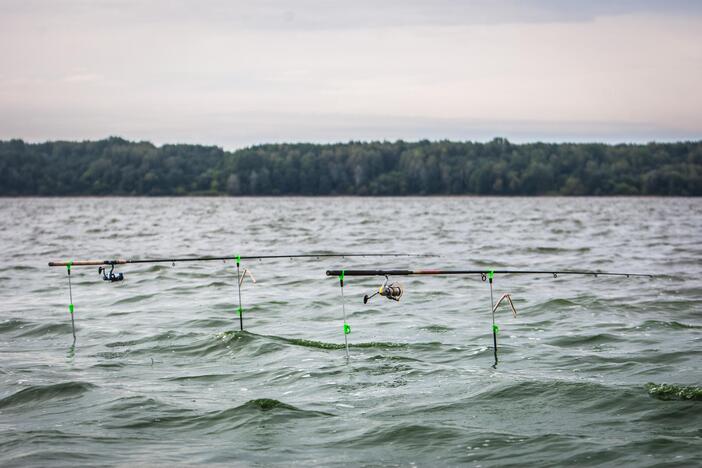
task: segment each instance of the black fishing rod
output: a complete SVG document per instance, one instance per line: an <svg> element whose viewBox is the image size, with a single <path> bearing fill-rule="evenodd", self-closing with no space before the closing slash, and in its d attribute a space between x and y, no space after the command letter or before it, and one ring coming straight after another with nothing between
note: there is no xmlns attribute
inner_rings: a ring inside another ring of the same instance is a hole
<svg viewBox="0 0 702 468"><path fill-rule="evenodd" d="M654 278L654 275L645 273L636 273L576 270L467 270L420 269L416 270L384 269L374 270L349 270L326 270L326 276L338 276L340 281L344 322L343 328L345 335L350 333L350 327L346 322L346 314L343 299L344 276L362 277L385 276L385 282L371 295L365 294L363 300L364 305L374 296L379 295L398 303L404 292L402 285L398 283L389 283L389 276L409 276L472 275L480 275L482 281L489 280L492 320L492 330L495 362L493 367L497 366L498 361L497 348L497 336L499 328L495 321L495 312L503 301L507 301L515 317L517 313L510 294L503 294L495 304L493 293L493 280L495 274L516 275L551 275L556 278L560 275L609 276L630 278L637 277ZM347 345L347 358L348 356L348 343Z"/></svg>
<svg viewBox="0 0 702 468"><path fill-rule="evenodd" d="M355 254L335 253L331 254L327 253L319 253L315 254L270 255L243 256L245 255L227 256L180 257L145 259L118 259L96 260L74 260L50 261L47 266L51 267L68 266L89 266L134 264L155 263L171 263L212 261L243 260L294 258L335 258L358 257L427 257L433 255L425 254L383 253L365 253Z"/></svg>
<svg viewBox="0 0 702 468"><path fill-rule="evenodd" d="M431 275L477 275L486 276L491 273L496 274L535 275L539 275L543 274L556 276L561 275L572 275L605 276L644 277L654 278L653 274L613 272L566 270L463 270L420 269L422 270L330 270L326 271L326 276L340 276L342 273L346 276L408 276Z"/></svg>
<svg viewBox="0 0 702 468"><path fill-rule="evenodd" d="M252 282L256 282L250 270L245 269L241 273L240 266L241 260L246 260L316 258L380 257L426 257L432 255L424 254L392 253L313 253L309 254L243 255L215 256L187 257L152 258L140 259L126 259L122 258L99 260L72 260L52 261L48 262L48 267L56 267L65 266L67 270L69 290L69 310L71 318L73 336L75 341L74 307L72 296L71 271L72 267L85 266L98 266L98 274L102 275L102 280L114 283L124 281L124 273L115 273L115 265L140 264L171 263L173 266L177 263L190 262L225 261L232 260L236 261L237 277L237 284L239 304L237 310L239 317L240 328L243 332L243 311L241 297L241 286L247 275L251 278Z"/></svg>

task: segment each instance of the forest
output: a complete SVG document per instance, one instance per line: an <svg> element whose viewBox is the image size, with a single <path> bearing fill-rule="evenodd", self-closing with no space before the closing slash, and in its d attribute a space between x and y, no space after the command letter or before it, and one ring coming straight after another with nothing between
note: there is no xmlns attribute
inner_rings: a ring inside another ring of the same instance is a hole
<svg viewBox="0 0 702 468"><path fill-rule="evenodd" d="M357 195L361 196L420 195L496 195L511 196L534 195L635 195L702 196L702 141L640 144L563 143L538 143L514 144L501 137L485 143L444 141L353 142L332 144L264 144L229 152L214 146L178 144L155 145L148 142L131 142L115 136L100 141L27 143L21 140L0 141L0 196L96 196L265 195Z"/></svg>

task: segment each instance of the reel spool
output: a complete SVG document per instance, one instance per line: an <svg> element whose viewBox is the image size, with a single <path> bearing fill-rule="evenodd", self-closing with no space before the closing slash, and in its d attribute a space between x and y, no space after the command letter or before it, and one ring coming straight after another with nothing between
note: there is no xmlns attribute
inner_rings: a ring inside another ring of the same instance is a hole
<svg viewBox="0 0 702 468"><path fill-rule="evenodd" d="M376 295L380 295L388 299L393 300L399 302L399 301L403 294L404 290L400 283L396 283L388 284L389 280L386 275L384 284L380 286L378 290L370 296L366 294L363 299L364 304L367 304L370 299Z"/></svg>

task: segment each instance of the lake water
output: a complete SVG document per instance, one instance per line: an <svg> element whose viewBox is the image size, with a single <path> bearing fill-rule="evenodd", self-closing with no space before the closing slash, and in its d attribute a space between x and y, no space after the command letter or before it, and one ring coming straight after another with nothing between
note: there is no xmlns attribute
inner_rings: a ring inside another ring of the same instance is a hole
<svg viewBox="0 0 702 468"><path fill-rule="evenodd" d="M0 199L0 299L5 309L0 324L0 466L176 464L311 465L514 465L700 465L702 461L702 199L641 198L134 198ZM495 296L511 292L518 314L515 319L507 307L497 311L500 363L493 369L489 286L479 276L390 278L404 284L405 292L399 304L377 297L365 306L361 298L379 286L381 278L347 278L344 290L349 326L350 359L346 360L339 279L324 276L327 269L372 268L593 269L661 274L655 278L495 276ZM73 347L66 268L47 268L48 260L155 256L291 254L313 252L405 252L438 255L420 258L286 259L243 262L258 282L242 284L245 332L239 332L235 264L220 262L125 266L123 283L102 282L95 267L74 267L71 275L77 339Z"/></svg>

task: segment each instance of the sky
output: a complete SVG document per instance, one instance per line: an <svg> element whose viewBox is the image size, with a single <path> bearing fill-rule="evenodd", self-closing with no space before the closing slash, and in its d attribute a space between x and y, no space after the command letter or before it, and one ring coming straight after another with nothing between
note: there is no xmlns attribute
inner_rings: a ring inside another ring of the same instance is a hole
<svg viewBox="0 0 702 468"><path fill-rule="evenodd" d="M98 139L113 136L163 143L198 143L233 149L261 143L441 139L486 141L499 136L515 142L558 141L646 142L702 139L702 1L440 0L359 0L349 1L315 0L259 1L0 0L0 139L21 138L29 141Z"/></svg>

